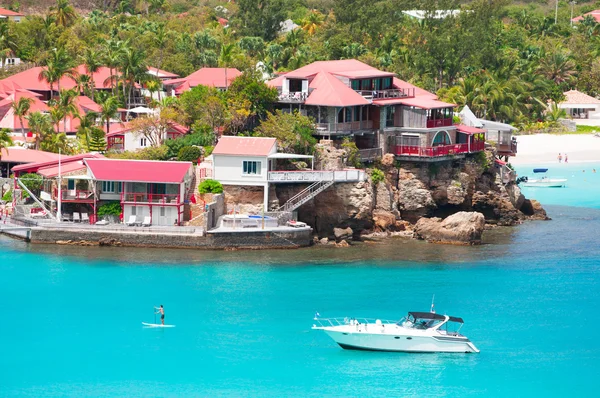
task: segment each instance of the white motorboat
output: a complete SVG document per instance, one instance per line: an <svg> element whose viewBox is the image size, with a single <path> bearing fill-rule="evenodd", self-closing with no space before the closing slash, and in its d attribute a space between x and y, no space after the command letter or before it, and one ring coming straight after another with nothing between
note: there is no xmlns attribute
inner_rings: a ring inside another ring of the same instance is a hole
<svg viewBox="0 0 600 398"><path fill-rule="evenodd" d="M524 181L522 182L523 186L532 187L545 187L549 188L556 187L565 187L566 185L567 179L563 178L549 178L546 174L548 170L547 168L537 168L533 170L534 174L539 174L539 177L531 178L525 177Z"/></svg>
<svg viewBox="0 0 600 398"><path fill-rule="evenodd" d="M407 317L397 321L349 318L315 318L314 330L322 330L334 340L342 349L377 351L410 352L420 352L478 353L479 349L465 336L459 333L464 322L461 318L429 312L409 312Z"/></svg>

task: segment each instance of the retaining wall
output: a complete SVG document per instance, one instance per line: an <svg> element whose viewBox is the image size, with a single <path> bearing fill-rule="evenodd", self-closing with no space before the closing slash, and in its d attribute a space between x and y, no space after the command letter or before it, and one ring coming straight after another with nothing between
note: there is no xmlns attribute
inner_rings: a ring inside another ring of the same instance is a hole
<svg viewBox="0 0 600 398"><path fill-rule="evenodd" d="M196 234L161 234L149 232L115 232L95 230L67 230L37 227L31 230L31 242L53 244L59 242L63 244L98 245L106 242L106 246L157 247L208 249L256 249L293 248L309 246L312 240L312 229L285 229L281 231L223 232L201 236Z"/></svg>

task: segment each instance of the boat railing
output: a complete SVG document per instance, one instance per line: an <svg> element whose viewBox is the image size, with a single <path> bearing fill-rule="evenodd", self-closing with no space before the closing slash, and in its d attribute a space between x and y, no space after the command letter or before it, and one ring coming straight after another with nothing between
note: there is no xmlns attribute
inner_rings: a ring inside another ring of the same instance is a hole
<svg viewBox="0 0 600 398"><path fill-rule="evenodd" d="M367 324L378 324L377 320L383 325L395 325L400 321L396 320L389 320L374 318L368 318L346 317L324 318L317 317L313 319L314 323L314 327L330 327L350 325Z"/></svg>

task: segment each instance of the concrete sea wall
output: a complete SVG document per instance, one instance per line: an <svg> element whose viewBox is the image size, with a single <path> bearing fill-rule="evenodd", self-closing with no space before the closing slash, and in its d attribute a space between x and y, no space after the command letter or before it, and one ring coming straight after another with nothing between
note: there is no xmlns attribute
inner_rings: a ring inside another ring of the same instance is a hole
<svg viewBox="0 0 600 398"><path fill-rule="evenodd" d="M36 227L31 230L31 243L86 245L144 247L184 248L201 249L256 249L295 248L309 246L312 240L312 229L308 228L300 229L291 228L274 231L237 231L213 233L203 235L197 234L184 234L145 232L123 232L92 230L72 230Z"/></svg>

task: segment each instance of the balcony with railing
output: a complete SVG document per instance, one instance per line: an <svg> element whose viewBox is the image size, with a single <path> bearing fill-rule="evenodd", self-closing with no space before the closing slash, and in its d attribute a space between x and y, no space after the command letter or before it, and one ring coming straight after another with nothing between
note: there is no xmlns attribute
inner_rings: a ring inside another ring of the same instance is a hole
<svg viewBox="0 0 600 398"><path fill-rule="evenodd" d="M358 169L346 169L342 170L305 170L283 171L268 171L268 181L271 183L309 183L321 181L349 182L360 181L364 180L365 176L364 170Z"/></svg>
<svg viewBox="0 0 600 398"><path fill-rule="evenodd" d="M499 155L503 156L507 155L508 156L515 156L517 153L517 141L514 139L507 143L498 143L496 147L497 147L497 151Z"/></svg>
<svg viewBox="0 0 600 398"><path fill-rule="evenodd" d="M437 119L427 118L426 123L426 127L429 128L448 127L453 125L453 118L451 117L449 118Z"/></svg>
<svg viewBox="0 0 600 398"><path fill-rule="evenodd" d="M315 126L317 134L321 134L325 133L330 134L338 134L349 133L353 131L368 130L373 129L373 120L365 120L363 121L348 122L338 123L316 123Z"/></svg>
<svg viewBox="0 0 600 398"><path fill-rule="evenodd" d="M372 162L382 157L382 148L368 148L366 149L359 149L359 154L361 162L365 163L368 162Z"/></svg>
<svg viewBox="0 0 600 398"><path fill-rule="evenodd" d="M121 202L131 204L146 204L169 205L178 205L182 203L179 194L158 194L139 192L141 193L134 193L129 192L121 194Z"/></svg>
<svg viewBox="0 0 600 398"><path fill-rule="evenodd" d="M278 87L278 98L279 102L286 103L304 103L310 94L313 90L311 87L307 92L305 91L288 92L284 93L281 87Z"/></svg>
<svg viewBox="0 0 600 398"><path fill-rule="evenodd" d="M395 156L409 156L429 158L438 157L445 157L454 155L471 153L483 151L485 145L484 141L475 141L470 144L466 143L447 145L441 145L428 147L405 145L396 145L394 149Z"/></svg>
<svg viewBox="0 0 600 398"><path fill-rule="evenodd" d="M61 192L61 200L64 202L94 202L94 192L87 190L77 190L75 189L71 190L67 189L63 189ZM56 190L54 196L57 197L57 193Z"/></svg>
<svg viewBox="0 0 600 398"><path fill-rule="evenodd" d="M371 90L354 90L366 99L371 101L374 100L397 99L402 98L411 98L415 96L415 88L395 88L393 89Z"/></svg>

